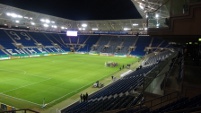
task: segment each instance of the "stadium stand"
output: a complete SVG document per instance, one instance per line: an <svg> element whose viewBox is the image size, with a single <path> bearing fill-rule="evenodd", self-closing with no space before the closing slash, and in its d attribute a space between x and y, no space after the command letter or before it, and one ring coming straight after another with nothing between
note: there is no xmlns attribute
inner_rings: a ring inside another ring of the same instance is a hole
<svg viewBox="0 0 201 113"><path fill-rule="evenodd" d="M140 36L139 34L131 36L126 36L128 33L124 36L111 36L107 31L108 35L93 34L81 34L76 37L71 37L67 36L63 33L53 33L49 32L7 29L0 29L0 57L11 57L17 55L27 55L51 53L80 52L87 52L106 53L130 55L139 56L143 56L143 61L140 67L136 68L136 70L121 78L115 81L111 84L92 94L90 94L88 100L84 102L79 101L70 105L65 105L68 106L60 111L63 113L93 113L100 112L111 113L109 112L118 113L163 113L167 112L172 113L201 112L201 94L192 96L196 91L196 93L200 91L200 89L185 83L181 85L184 75L188 76L191 71L189 72L189 68L196 70L192 75L197 75L196 71L200 71L200 45L198 44L193 46L185 57L186 48L180 45L176 48L172 49L171 44L154 36ZM152 35L161 35L165 34L170 36L175 35L181 35L183 40L184 35L193 35L200 36L200 21L200 3L198 4L192 5L186 8L186 2L177 9L182 8L178 12L182 12L183 16L167 18L165 23L169 29L150 29L149 32ZM145 89L156 86L160 86L159 91L163 90L163 95L157 98L158 94L151 93ZM10 110L12 113L12 107L7 107L7 105L1 104L1 108L4 110ZM159 85L151 86L155 83L159 83L157 80L161 77L163 82ZM179 13L175 10L168 12L172 13ZM187 94L187 89L183 90L186 88L192 89ZM176 86L170 86L170 79L173 84ZM171 0L171 4L177 4L177 3ZM190 47L192 43L188 42L188 47ZM181 87L177 90L172 88L177 87ZM201 0L191 0L197 2ZM162 4L159 8L163 8ZM186 24L185 28L182 24ZM148 100L153 97L155 99ZM181 48L181 51L176 49ZM148 16L151 16L151 12ZM185 62L186 59L189 62ZM156 26L152 23L155 28ZM198 24L198 27L195 25ZM25 108L24 112L26 112Z"/></svg>
<svg viewBox="0 0 201 113"><path fill-rule="evenodd" d="M160 63L156 59L160 59L162 61L169 57L172 54L168 51L165 51L160 54L153 56L154 57L152 58L156 60L147 59L148 63L149 61L151 65L144 65L143 67L141 66L138 68L133 72L116 81L108 86L105 87L94 94L90 95L88 101L86 102L78 102L67 108L62 111L62 113L71 113L75 112L80 113L84 111L88 113L93 113L90 111L97 112L101 112L115 109L119 108L118 109L136 105L139 101L143 100L143 95L140 93L136 92L143 84L143 78L151 72L157 66L156 64ZM120 105L119 106L119 101L122 104L123 100L125 99L118 98L119 96L120 94L122 98L128 98L127 95L130 95L136 97L133 99L127 99L126 103L124 103L125 105ZM105 99L109 99L107 98L114 98L114 103L113 100L110 104L110 100L106 101ZM111 107L111 105L114 105L114 107ZM104 100L105 101L100 101L100 100ZM98 101L97 103L96 105L96 101ZM100 108L95 108L98 107ZM107 107L109 108L104 108ZM95 100L95 104L94 102Z"/></svg>
<svg viewBox="0 0 201 113"><path fill-rule="evenodd" d="M151 38L149 37L143 36L139 38L138 39L136 45L136 49L132 51L131 51L130 55L131 54L139 56L142 56L146 54L145 50L144 52L145 48L146 47L150 44Z"/></svg>
<svg viewBox="0 0 201 113"><path fill-rule="evenodd" d="M49 53L67 52L71 51L76 52L85 52L94 51L98 53L102 53L123 54L142 56L145 55L145 49L148 45L149 44L151 39L148 37L139 37L129 36L131 37L123 36L110 36L88 35L81 35L77 37L68 37L64 34L40 32L35 32L15 30L2 29L0 30L1 38L1 44L2 48L1 50L5 51L4 53L9 55L26 54ZM155 46L160 46L160 44L156 42ZM158 40L157 38L154 40Z"/></svg>

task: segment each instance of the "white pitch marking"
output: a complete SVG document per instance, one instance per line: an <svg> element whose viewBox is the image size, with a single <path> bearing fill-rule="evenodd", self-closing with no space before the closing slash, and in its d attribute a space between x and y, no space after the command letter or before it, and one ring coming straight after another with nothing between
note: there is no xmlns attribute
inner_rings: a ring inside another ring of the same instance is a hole
<svg viewBox="0 0 201 113"><path fill-rule="evenodd" d="M48 79L48 77L44 77L36 74L30 74L23 70L15 70L17 69L12 70L0 69L0 70L9 72L12 73L16 73L14 72L19 71L23 72L24 75L30 76L34 76L42 78ZM49 68L48 70L50 70Z"/></svg>
<svg viewBox="0 0 201 113"><path fill-rule="evenodd" d="M1 93L0 94L8 97L13 98L17 100L28 102L36 105L41 106L41 104L36 103L26 100L19 98L18 98L11 96Z"/></svg>
<svg viewBox="0 0 201 113"><path fill-rule="evenodd" d="M2 92L0 93L7 93L12 91L17 90L21 88L25 87L36 84L46 81L47 81L53 78L50 78L39 82L34 82L36 83L29 84L19 87L9 90Z"/></svg>

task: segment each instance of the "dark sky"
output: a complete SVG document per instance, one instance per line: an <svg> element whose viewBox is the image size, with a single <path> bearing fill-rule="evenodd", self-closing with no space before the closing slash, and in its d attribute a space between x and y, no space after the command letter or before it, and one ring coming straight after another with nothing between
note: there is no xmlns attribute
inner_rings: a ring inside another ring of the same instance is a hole
<svg viewBox="0 0 201 113"><path fill-rule="evenodd" d="M73 20L104 20L123 19L134 19L141 18L141 16L140 15L131 1L132 0L0 0L0 3L4 4L9 5L23 9L46 14Z"/></svg>

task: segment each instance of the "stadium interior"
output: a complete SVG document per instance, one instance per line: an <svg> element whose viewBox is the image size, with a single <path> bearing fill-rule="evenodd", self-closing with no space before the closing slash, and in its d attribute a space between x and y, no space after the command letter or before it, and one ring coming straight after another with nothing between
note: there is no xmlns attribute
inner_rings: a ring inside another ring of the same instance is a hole
<svg viewBox="0 0 201 113"><path fill-rule="evenodd" d="M193 113L197 113L201 112L201 38L201 0L131 0L141 15L143 19L107 20L90 20L76 21L39 13L26 10L3 4L0 4L0 61L16 59L16 60L34 57L53 56L58 56L72 54L83 54L101 56L139 58L136 64L130 64L124 65L117 71L124 72L120 77L112 76L113 82L106 84L104 80L96 81L94 87L99 87L91 90L85 89L68 98L50 106L44 103L40 107L20 108L10 102L4 101L3 96L4 92L0 90L0 113ZM112 68L119 64L116 62L105 62L105 65ZM80 92L87 92L90 94L85 96L80 100ZM71 30L73 34L66 32ZM0 79L0 84L3 85L3 83Z"/></svg>

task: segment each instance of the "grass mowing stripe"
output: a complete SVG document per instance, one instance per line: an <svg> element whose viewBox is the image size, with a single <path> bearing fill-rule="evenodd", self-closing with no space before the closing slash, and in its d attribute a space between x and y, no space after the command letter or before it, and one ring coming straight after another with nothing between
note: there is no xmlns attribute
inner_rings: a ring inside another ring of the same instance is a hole
<svg viewBox="0 0 201 113"><path fill-rule="evenodd" d="M0 70L0 76L2 80L0 80L0 86L1 92L6 92L6 96L8 93L10 96L30 101L34 103L41 103L43 98L46 97L46 102L52 105L62 101L62 99L66 99L80 91L86 89L84 88L88 86L96 81L101 79L107 76L109 76L113 73L119 70L119 69L123 64L125 65L129 63L133 63L136 59L131 58L107 57L109 56L96 56L86 55L68 54L70 55L52 56L48 57L30 58L11 60L1 61ZM107 68L104 64L108 61L118 62L119 65L116 67L111 67ZM41 79L45 81L39 83L36 81L41 81ZM46 80L51 77L53 79ZM2 101L5 103L7 101Z"/></svg>
<svg viewBox="0 0 201 113"><path fill-rule="evenodd" d="M18 100L27 102L33 104L40 106L41 106L41 104L35 103L24 99L18 98L8 95L1 93L0 94L0 95L4 95L4 96L12 98Z"/></svg>
<svg viewBox="0 0 201 113"><path fill-rule="evenodd" d="M6 69L0 69L0 70L12 73L16 73L16 71L20 71L23 72L24 75L33 76L39 77L42 78L46 78L48 77L44 77L36 74L28 74L27 71L14 69L9 70L11 69L8 70Z"/></svg>
<svg viewBox="0 0 201 113"><path fill-rule="evenodd" d="M42 81L41 81L29 84L23 86L13 89L7 91L1 92L3 93L7 93L12 91L17 90L21 88L22 88L32 85L40 83L51 79L53 78L50 78Z"/></svg>
<svg viewBox="0 0 201 113"><path fill-rule="evenodd" d="M72 93L76 92L84 88L85 87L89 86L95 82L92 82L88 84L79 88L80 89L77 89L67 94L63 95L63 96L52 101L46 104L48 105L55 102L56 101L61 99Z"/></svg>
<svg viewBox="0 0 201 113"><path fill-rule="evenodd" d="M79 88L80 89L77 89L67 94L63 95L63 96L52 101L48 103L45 103L48 105L55 102L56 101L61 99L70 94L78 91L84 88L85 87L87 87L94 83L95 82L92 82L88 84ZM108 76L108 75L105 76L97 80L101 80ZM104 85L103 89L105 87ZM93 91L93 93L94 93L94 92Z"/></svg>

